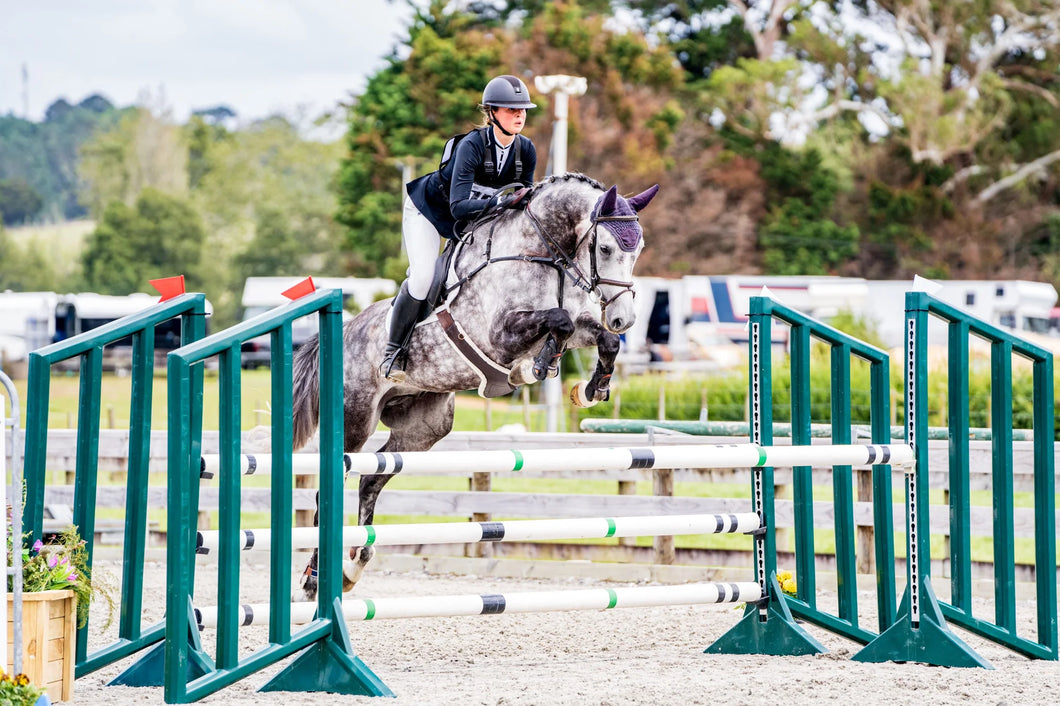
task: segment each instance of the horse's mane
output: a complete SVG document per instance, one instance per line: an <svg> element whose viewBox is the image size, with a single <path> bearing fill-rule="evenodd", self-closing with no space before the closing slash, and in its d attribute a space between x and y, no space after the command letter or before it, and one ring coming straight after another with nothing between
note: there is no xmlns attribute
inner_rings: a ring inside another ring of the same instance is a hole
<svg viewBox="0 0 1060 706"><path fill-rule="evenodd" d="M558 183L578 182L585 183L596 189L603 191L605 190L603 184L596 180L583 174L575 172L569 172L561 175L552 175L535 184L532 188L529 195L531 198L537 195L541 191L545 190Z"/></svg>

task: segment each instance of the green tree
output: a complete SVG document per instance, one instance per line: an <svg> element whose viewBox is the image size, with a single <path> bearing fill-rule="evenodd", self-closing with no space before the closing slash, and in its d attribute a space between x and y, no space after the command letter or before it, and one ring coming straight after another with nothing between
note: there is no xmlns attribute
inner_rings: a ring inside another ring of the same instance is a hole
<svg viewBox="0 0 1060 706"><path fill-rule="evenodd" d="M0 225L0 291L8 289L15 291L54 291L57 287L58 281L53 264L46 254L39 249L31 247L20 247Z"/></svg>
<svg viewBox="0 0 1060 706"><path fill-rule="evenodd" d="M279 115L230 131L193 118L187 127L192 155L189 172L200 175L192 184L191 201L203 220L207 232L206 247L211 256L201 264L217 325L236 322L244 280L249 275L350 275L352 265L339 253L340 229L331 216L336 203L333 187L342 147L340 143L324 143L302 138L298 125Z"/></svg>
<svg viewBox="0 0 1060 706"><path fill-rule="evenodd" d="M387 67L369 78L364 92L349 111L345 154L338 174L339 206L335 219L348 229L345 247L355 255L355 274L375 276L400 272L400 212L404 192L399 169L404 162L417 165L421 171L435 168L446 138L474 127L482 88L500 69L504 38L503 30L491 35L471 28L476 18L465 14L446 12L444 3L436 0L425 10L417 12L410 30L407 59L390 56Z"/></svg>
<svg viewBox="0 0 1060 706"><path fill-rule="evenodd" d="M100 293L122 295L140 291L150 293L149 279L184 274L188 291L203 291L204 280L201 269L205 233L200 218L186 202L148 187L143 190L132 208L116 200L107 206L97 227L88 237L81 259L86 288Z"/></svg>
<svg viewBox="0 0 1060 706"><path fill-rule="evenodd" d="M22 180L44 201L39 214L46 218L58 220L84 217L86 210L78 201L78 164L80 147L98 129L109 125L118 119L120 113L104 98L94 94L75 106L60 100L46 111L47 118L39 124L9 115L0 117L0 180Z"/></svg>
<svg viewBox="0 0 1060 706"><path fill-rule="evenodd" d="M11 225L23 223L37 215L43 207L43 201L39 194L22 178L6 180L0 180L0 214L4 224Z"/></svg>
<svg viewBox="0 0 1060 706"><path fill-rule="evenodd" d="M167 120L165 116L158 117L146 108L139 107L125 112L117 123L96 133L82 146L79 172L83 186L82 200L97 219L108 204L117 201L131 206L144 189L150 188L177 196L186 195L188 187L187 163L188 151L181 129Z"/></svg>

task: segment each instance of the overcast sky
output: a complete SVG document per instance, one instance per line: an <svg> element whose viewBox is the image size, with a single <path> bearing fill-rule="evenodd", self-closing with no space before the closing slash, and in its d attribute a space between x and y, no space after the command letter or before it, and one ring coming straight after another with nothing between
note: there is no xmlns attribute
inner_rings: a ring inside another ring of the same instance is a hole
<svg viewBox="0 0 1060 706"><path fill-rule="evenodd" d="M29 2L0 0L0 113L25 117L22 66L28 70L28 119L40 121L48 105L61 97L75 104L94 93L100 93L119 106L135 104L147 91L152 107L162 103L171 108L176 119L184 121L192 110L227 104L245 121L278 112L292 114L300 107L312 117L363 88L366 76L383 66L383 59L405 33L409 14L406 2L379 0L112 0Z"/></svg>

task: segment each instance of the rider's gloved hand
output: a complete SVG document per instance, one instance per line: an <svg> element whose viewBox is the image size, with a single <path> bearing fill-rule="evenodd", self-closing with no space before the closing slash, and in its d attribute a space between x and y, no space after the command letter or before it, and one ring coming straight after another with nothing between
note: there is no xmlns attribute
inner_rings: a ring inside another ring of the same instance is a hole
<svg viewBox="0 0 1060 706"><path fill-rule="evenodd" d="M522 209L525 205L523 199L529 190L525 187L513 192L505 195L499 194L494 194L487 202L483 212L489 212L496 209L517 208Z"/></svg>
<svg viewBox="0 0 1060 706"><path fill-rule="evenodd" d="M525 201L524 197L528 194L528 189L524 187L514 192L500 200L498 204L499 208L504 208L521 209L525 208Z"/></svg>

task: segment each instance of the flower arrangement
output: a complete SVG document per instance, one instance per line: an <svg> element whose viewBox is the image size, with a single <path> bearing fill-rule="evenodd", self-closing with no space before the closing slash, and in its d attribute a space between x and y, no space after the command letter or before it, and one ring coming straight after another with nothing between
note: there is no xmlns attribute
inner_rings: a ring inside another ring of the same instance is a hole
<svg viewBox="0 0 1060 706"><path fill-rule="evenodd" d="M78 628L87 624L90 601L94 593L104 597L113 615L114 603L110 589L101 585L93 586L90 570L87 563L88 556L84 541L79 535L76 527L72 526L59 535L56 542L45 543L38 539L30 548L22 548L23 578L23 592L35 592L68 589L73 591L76 597Z"/></svg>
<svg viewBox="0 0 1060 706"><path fill-rule="evenodd" d="M0 670L0 704L7 706L35 706L44 694L45 690L32 684L26 674L9 675Z"/></svg>
<svg viewBox="0 0 1060 706"><path fill-rule="evenodd" d="M796 581L792 572L785 570L777 571L776 579L785 595L796 596L797 592L797 586Z"/></svg>

